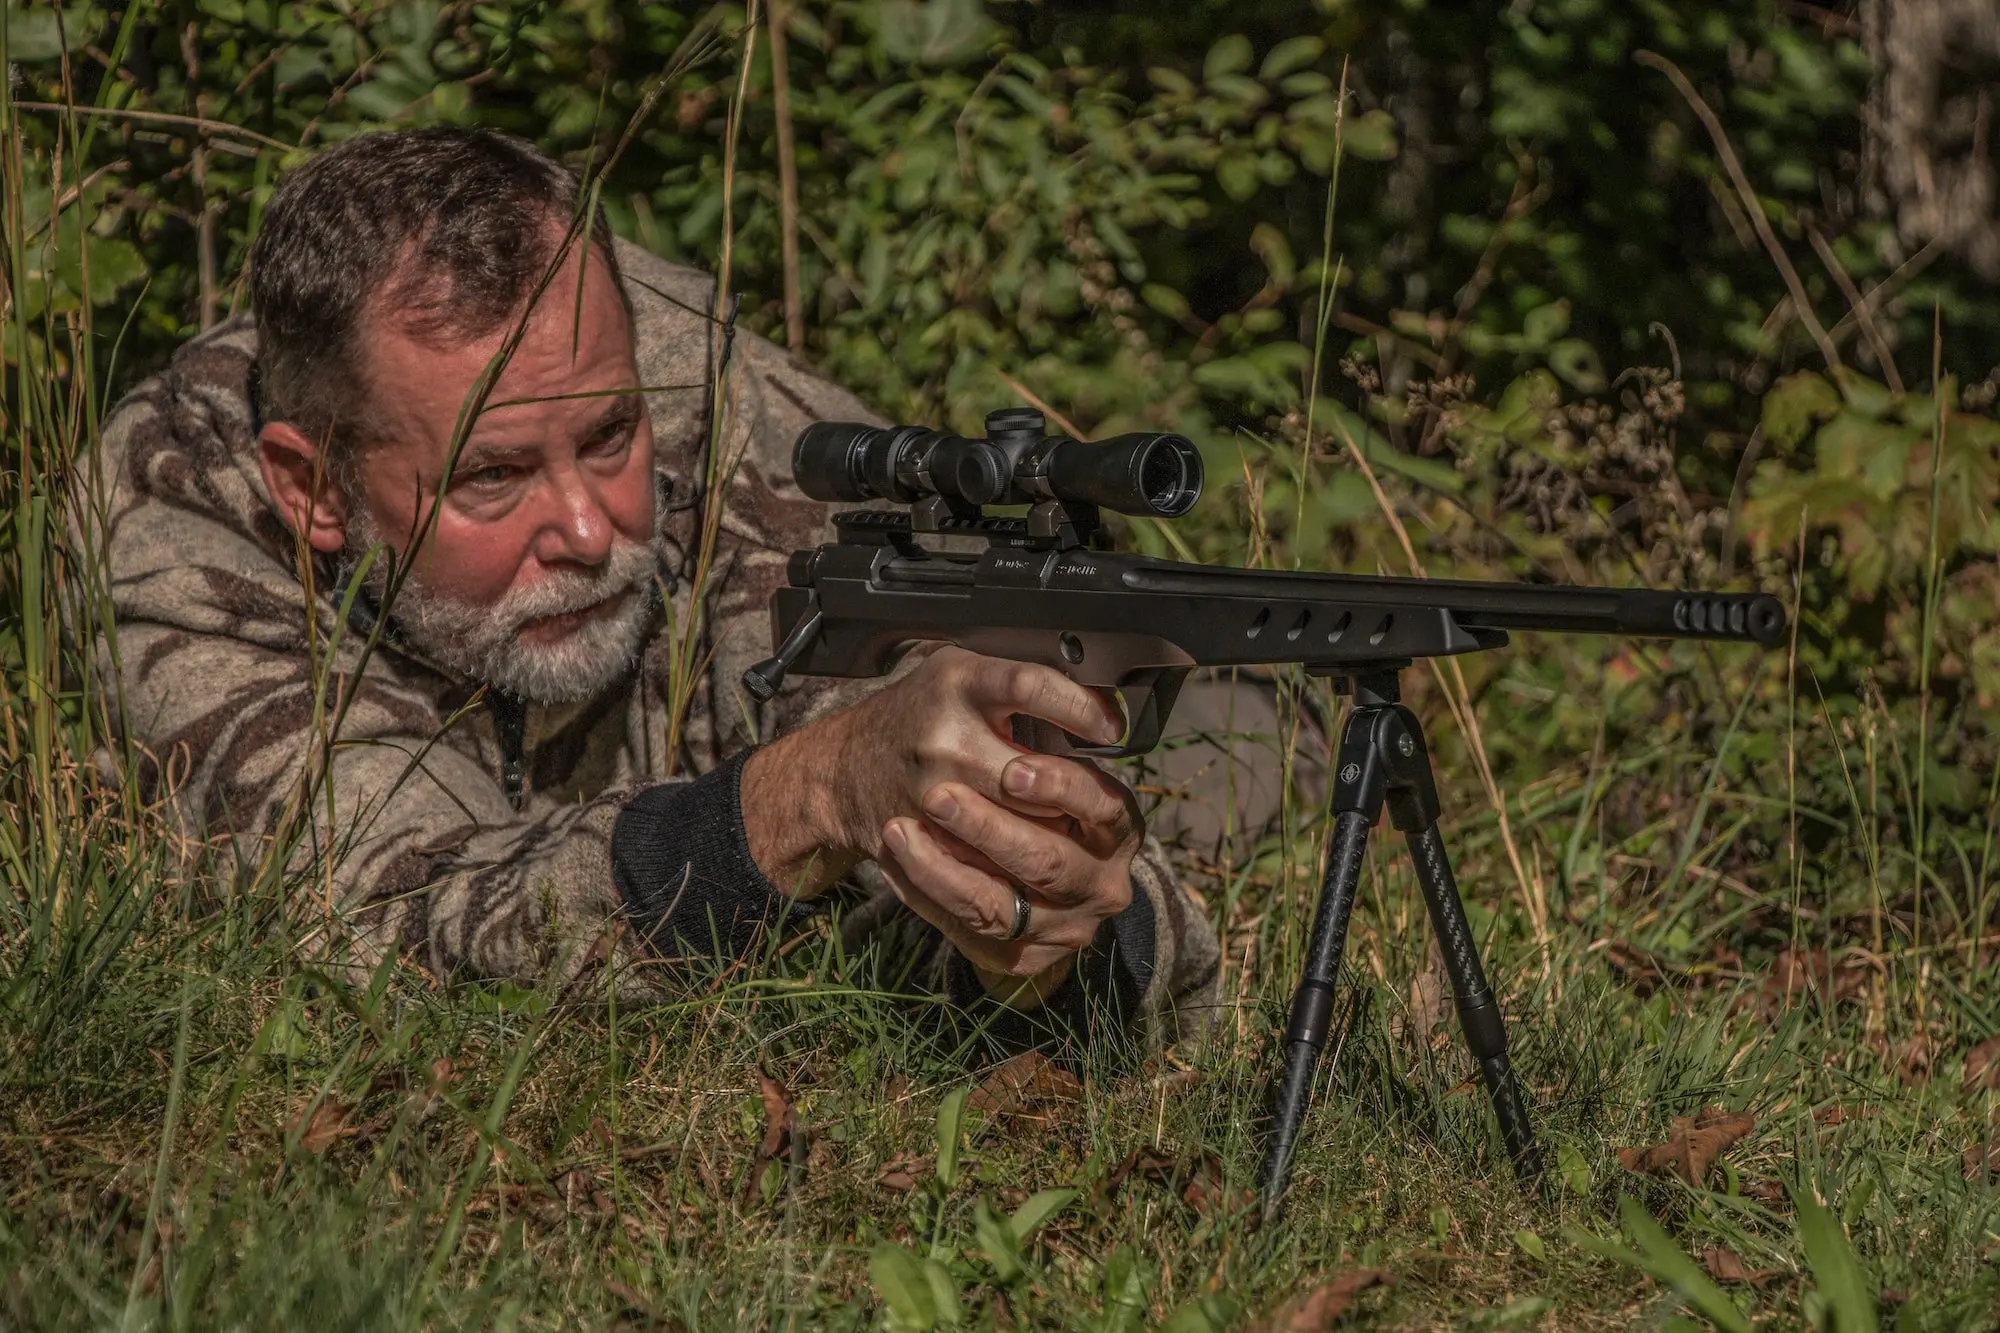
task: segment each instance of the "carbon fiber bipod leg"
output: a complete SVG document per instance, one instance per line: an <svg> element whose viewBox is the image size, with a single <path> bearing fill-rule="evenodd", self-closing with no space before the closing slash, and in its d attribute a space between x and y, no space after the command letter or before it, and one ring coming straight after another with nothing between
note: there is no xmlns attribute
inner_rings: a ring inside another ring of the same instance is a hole
<svg viewBox="0 0 2000 1333"><path fill-rule="evenodd" d="M1355 705L1348 718L1335 768L1334 827L1304 975L1292 1004L1262 1180L1267 1217L1275 1214L1286 1186L1316 1067L1330 1027L1333 994L1369 832L1387 802L1393 822L1407 837L1433 926L1437 930L1468 1046L1480 1066L1494 1104L1504 1142L1520 1178L1533 1185L1540 1177L1542 1165L1508 1058L1505 1029L1466 920L1437 827L1439 806L1423 734L1415 716L1402 706L1393 672L1354 679Z"/></svg>

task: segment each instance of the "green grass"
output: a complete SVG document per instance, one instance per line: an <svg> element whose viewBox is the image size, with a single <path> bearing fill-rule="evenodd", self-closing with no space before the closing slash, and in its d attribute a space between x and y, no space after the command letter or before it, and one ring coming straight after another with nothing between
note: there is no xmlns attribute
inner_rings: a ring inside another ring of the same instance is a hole
<svg viewBox="0 0 2000 1333"><path fill-rule="evenodd" d="M1674 1282L1715 1245L1778 1277L1726 1297L1763 1327L1797 1328L1838 1301L1876 1303L1896 1328L1990 1328L2000 1307L2000 1192L1961 1171L1961 1151L1983 1140L1995 1093L1958 1094L1960 1053L1992 1029L1992 975L1936 955L1923 1009L1888 970L1833 1003L1700 971L1640 999L1597 947L1639 908L1634 876L1562 887L1548 966L1529 949L1523 912L1485 915L1521 1070L1554 1166L1545 1201L1515 1188L1456 1037L1415 1035L1403 1000L1424 959L1419 900L1391 850L1357 920L1336 1059L1324 1070L1284 1219L1271 1228L1225 1206L1196 1209L1159 1184L1106 1178L1137 1147L1185 1161L1212 1152L1232 1189L1252 1181L1273 1036L1292 977L1241 955L1279 956L1304 923L1271 908L1287 895L1254 866L1234 893L1230 986L1242 1002L1211 1042L1174 1052L1199 1081L1101 1049L1083 1058L1084 1096L1039 1106L1034 1120L966 1113L958 1169L938 1173L940 1112L986 1060L976 1040L955 1045L923 1009L855 987L867 976L812 940L759 971L654 1010L550 1009L527 997L386 969L359 991L302 962L262 902L218 898L212 874L173 867L148 824L102 825L91 848L82 818L61 819L59 860L37 884L69 886L69 913L37 936L23 884L10 880L0 1041L0 1323L18 1327L736 1327L872 1325L899 1269L870 1259L884 1241L936 1262L971 1326L1014 1322L1084 1328L1151 1326L1205 1297L1175 1328L1212 1327L1233 1308L1256 1314L1348 1266L1382 1268L1394 1286L1358 1297L1352 1317L1378 1327L1664 1328L1717 1297L1699 1281ZM1671 1118L1711 1105L1751 1111L1760 1121L1704 1190L1626 1172L1615 1150L1658 1141ZM756 1174L760 1068L791 1088L810 1149ZM1074 1189L1014 1260L991 1223L1036 1191ZM1466 877L1475 904L1512 886L1480 820L1466 820ZM1699 917L1725 906L1720 891L1682 886L1682 911ZM1518 835L1562 846L1572 821L1550 814ZM1928 1079L1908 1080L1906 1052L1925 1038L1934 1054ZM878 1183L885 1163L917 1158L905 1192ZM1824 1125L1814 1112L1866 1104L1870 1113ZM81 805L118 800L74 774ZM1619 849L1586 843L1586 864Z"/></svg>

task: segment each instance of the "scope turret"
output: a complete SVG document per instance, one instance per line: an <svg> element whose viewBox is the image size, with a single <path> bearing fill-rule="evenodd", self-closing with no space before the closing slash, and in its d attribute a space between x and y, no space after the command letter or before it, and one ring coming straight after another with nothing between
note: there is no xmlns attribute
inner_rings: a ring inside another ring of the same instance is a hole
<svg viewBox="0 0 2000 1333"><path fill-rule="evenodd" d="M878 498L906 505L934 496L963 507L1054 502L1094 506L1126 514L1173 518L1186 513L1198 499L1204 481L1201 455L1186 437L1168 433L1131 433L1095 443L1047 433L1044 414L1032 409L1009 409L988 414L986 438L969 438L917 426L875 427L854 423L824 422L808 427L795 442L793 477L808 496L821 501L861 502Z"/></svg>

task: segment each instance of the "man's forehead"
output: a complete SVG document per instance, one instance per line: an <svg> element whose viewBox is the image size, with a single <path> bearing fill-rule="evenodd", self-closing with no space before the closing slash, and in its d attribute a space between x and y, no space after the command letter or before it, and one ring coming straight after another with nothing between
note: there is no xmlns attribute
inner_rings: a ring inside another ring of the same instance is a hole
<svg viewBox="0 0 2000 1333"><path fill-rule="evenodd" d="M427 425L449 429L495 359L504 356L481 413L480 422L552 414L589 419L604 410L604 392L638 387L634 342L629 314L609 270L592 255L579 295L577 266L573 262L560 271L527 315L525 329L519 312L496 329L470 339L444 339L391 318L379 322L368 345L370 392L389 416L423 416ZM431 421L448 410L451 421Z"/></svg>

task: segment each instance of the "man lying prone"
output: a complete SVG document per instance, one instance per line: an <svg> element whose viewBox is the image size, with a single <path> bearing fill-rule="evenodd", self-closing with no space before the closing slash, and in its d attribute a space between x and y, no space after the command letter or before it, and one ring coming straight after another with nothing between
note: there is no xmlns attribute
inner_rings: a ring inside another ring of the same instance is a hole
<svg viewBox="0 0 2000 1333"><path fill-rule="evenodd" d="M236 836L245 864L296 825L291 867L321 866L298 912L320 946L364 965L397 949L439 973L656 993L670 958L739 959L857 873L879 896L850 913L849 941L890 949L903 979L1028 1029L1112 1022L1162 1040L1214 1000L1217 944L1115 778L1079 762L1021 751L1007 737L1015 713L1115 740L1120 722L1097 696L1053 671L940 649L880 685L803 681L759 706L736 684L744 666L769 652L767 603L790 551L825 540L828 515L790 483L789 444L814 419L871 419L863 405L762 340L718 325L711 282L613 239L601 215L576 228L577 180L521 140L454 129L361 136L323 153L292 175L267 208L251 261L251 312L196 339L119 407L103 438L121 681L132 735L174 781L177 809L193 831ZM346 707L328 747L315 714L315 661L331 643ZM726 486L718 532L704 540L707 484Z"/></svg>

